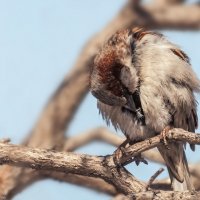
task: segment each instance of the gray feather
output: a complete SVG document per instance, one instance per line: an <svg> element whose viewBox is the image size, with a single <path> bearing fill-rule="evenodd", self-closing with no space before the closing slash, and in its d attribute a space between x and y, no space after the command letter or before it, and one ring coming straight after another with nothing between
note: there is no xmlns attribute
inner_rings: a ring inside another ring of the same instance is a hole
<svg viewBox="0 0 200 200"><path fill-rule="evenodd" d="M122 40L114 40L122 42L119 45L115 44L115 49L118 46L117 52L126 52L117 58L117 59L122 65L127 67L121 69L120 79L122 86L126 88L132 95L139 87L141 103L145 118L145 126L139 121L136 115L124 112L121 105L112 106L107 104L106 102L98 101L98 107L103 117L108 123L112 123L116 129L121 129L128 138L133 141L142 140L153 136L160 133L165 127L170 126L177 128L182 128L186 130L194 132L197 127L198 118L196 112L197 107L194 92L200 92L200 82L193 71L189 62L189 57L176 46L160 35L154 34L148 34L146 31L145 34L137 35L137 40L130 40L129 36L123 35ZM189 173L186 159L182 143L172 142L174 143L170 143L170 150L168 150L163 146L158 147L160 152L166 162L172 182L173 190L192 190L193 187L189 177ZM125 95L127 102L124 106L127 106L130 110L135 111L136 107L133 97ZM130 41L134 41L134 45L130 44ZM119 32L117 36L120 36Z"/></svg>

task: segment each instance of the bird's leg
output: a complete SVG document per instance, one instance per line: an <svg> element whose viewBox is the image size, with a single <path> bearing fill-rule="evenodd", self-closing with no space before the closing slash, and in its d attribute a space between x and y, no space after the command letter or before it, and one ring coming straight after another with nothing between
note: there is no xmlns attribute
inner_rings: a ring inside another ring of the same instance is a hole
<svg viewBox="0 0 200 200"><path fill-rule="evenodd" d="M114 161L117 166L121 166L120 159L122 156L124 152L123 150L126 146L126 145L130 143L130 139L127 138L114 152L113 157Z"/></svg>
<svg viewBox="0 0 200 200"><path fill-rule="evenodd" d="M169 147L168 148L167 136L169 132L172 128L171 126L166 126L161 132L160 134L162 139L163 139L164 144L168 149Z"/></svg>
<svg viewBox="0 0 200 200"><path fill-rule="evenodd" d="M124 164L125 165L126 165L132 162L135 162L137 166L142 162L142 163L147 164L149 163L142 157L141 153L140 153L138 154L137 155L133 157ZM138 141L132 141L128 143L131 145L132 145L138 142L140 142L140 140Z"/></svg>
<svg viewBox="0 0 200 200"><path fill-rule="evenodd" d="M126 139L117 149L114 153L114 161L117 166L121 166L122 165L120 161L120 158L123 156L124 152L124 148L126 148L126 145L129 144L129 146L135 144L135 142L131 141L129 140L131 139ZM148 163L142 156L140 152L139 154L128 160L124 163L123 162L123 166L130 164L131 162L135 162L137 166L142 162L145 164L149 164Z"/></svg>
<svg viewBox="0 0 200 200"><path fill-rule="evenodd" d="M147 165L148 165L147 159L146 161L142 156L140 152L139 154L126 161L127 162L123 163L123 166L125 166L133 162L135 162L137 166L142 162L143 163Z"/></svg>

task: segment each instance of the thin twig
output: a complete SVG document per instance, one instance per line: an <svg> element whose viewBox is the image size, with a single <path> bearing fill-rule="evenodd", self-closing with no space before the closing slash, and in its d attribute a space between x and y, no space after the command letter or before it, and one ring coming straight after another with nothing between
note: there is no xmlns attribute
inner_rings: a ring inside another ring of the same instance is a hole
<svg viewBox="0 0 200 200"><path fill-rule="evenodd" d="M160 168L153 176L152 175L148 182L146 186L146 192L149 188L149 186L150 188L152 184L155 180L164 170L164 168Z"/></svg>

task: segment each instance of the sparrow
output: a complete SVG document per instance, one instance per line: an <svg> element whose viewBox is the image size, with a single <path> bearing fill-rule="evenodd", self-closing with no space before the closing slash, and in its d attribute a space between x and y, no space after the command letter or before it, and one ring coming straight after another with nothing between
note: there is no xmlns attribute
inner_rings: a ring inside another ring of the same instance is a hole
<svg viewBox="0 0 200 200"><path fill-rule="evenodd" d="M159 33L141 28L134 28L132 29L124 29L117 32L106 42L95 58L90 77L90 84L91 92L97 99L97 107L108 125L112 123L115 128L121 130L125 135L130 144L150 138L159 134L165 135L171 128L180 128L194 133L198 125L197 104L194 93L200 92L200 82L193 70L191 66L189 57L176 45L172 43L165 37ZM177 191L194 190L194 187L191 181L188 166L184 149L185 144L182 142L168 142L168 149L164 144L157 147L167 166L173 190ZM193 150L195 146L190 146Z"/></svg>

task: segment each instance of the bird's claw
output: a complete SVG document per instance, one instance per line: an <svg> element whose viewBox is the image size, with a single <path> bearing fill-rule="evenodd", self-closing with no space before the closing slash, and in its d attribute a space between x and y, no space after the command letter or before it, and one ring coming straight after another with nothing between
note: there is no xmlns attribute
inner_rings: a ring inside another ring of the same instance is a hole
<svg viewBox="0 0 200 200"><path fill-rule="evenodd" d="M122 165L120 159L123 155L125 153L124 148L125 147L118 147L116 151L114 151L113 156L113 158L115 165L121 167Z"/></svg>
<svg viewBox="0 0 200 200"><path fill-rule="evenodd" d="M164 128L162 132L161 130L161 137L163 140L163 142L166 148L169 149L168 143L167 140L167 136L171 128L171 127L168 126Z"/></svg>
<svg viewBox="0 0 200 200"><path fill-rule="evenodd" d="M148 165L147 159L146 161L141 155L140 153L139 155L138 155L133 158L133 162L135 162L137 166L142 162L143 163L147 165Z"/></svg>
<svg viewBox="0 0 200 200"><path fill-rule="evenodd" d="M119 167L125 166L133 162L135 162L137 166L141 163L143 163L147 165L148 165L148 161L144 159L141 155L142 154L137 155L132 158L128 160L124 163L122 164L120 160L120 159L123 155L125 152L123 150L123 146L122 148L118 148L114 153L114 160L115 164Z"/></svg>
<svg viewBox="0 0 200 200"><path fill-rule="evenodd" d="M121 157L122 159L123 155L126 155L126 151L125 150L126 146L129 142L129 140L124 141L114 152L113 155L113 160L116 166L120 167L125 166L128 164L132 163L130 162L135 162L137 166L142 162L143 163L147 165L148 164L147 160L144 159L141 155L141 153L131 158L124 163L121 163Z"/></svg>
<svg viewBox="0 0 200 200"><path fill-rule="evenodd" d="M148 164L147 160L144 159L141 155L141 154L136 155L138 156L133 157L125 162L124 164L123 162L123 166L127 165L133 162L135 162L137 166L142 162L143 163L147 165L148 165Z"/></svg>
<svg viewBox="0 0 200 200"><path fill-rule="evenodd" d="M128 143L129 145L129 141L131 140L127 139L114 151L113 156L113 158L115 165L121 167L122 165L120 159L125 153L125 148Z"/></svg>

